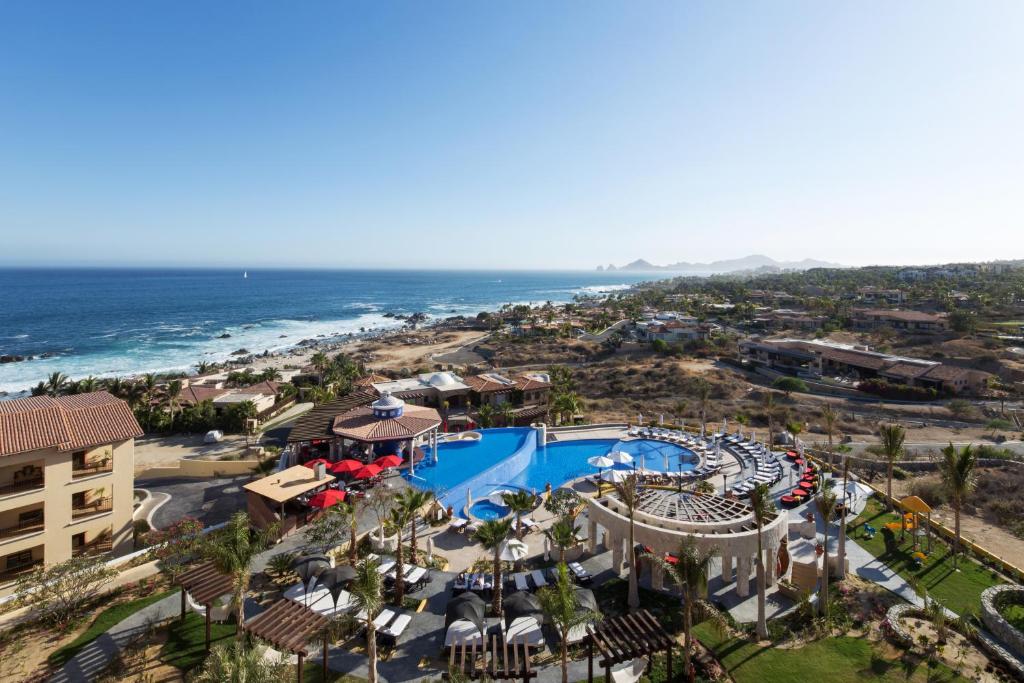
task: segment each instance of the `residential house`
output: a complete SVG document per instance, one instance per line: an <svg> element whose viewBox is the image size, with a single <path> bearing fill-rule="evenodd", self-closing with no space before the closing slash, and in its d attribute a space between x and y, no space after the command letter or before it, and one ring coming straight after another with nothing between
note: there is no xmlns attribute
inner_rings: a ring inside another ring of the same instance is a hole
<svg viewBox="0 0 1024 683"><path fill-rule="evenodd" d="M948 321L945 315L939 315L910 310L858 309L853 312L852 322L855 329L861 331L871 331L883 328L888 328L913 334L930 334L939 333L948 329Z"/></svg>

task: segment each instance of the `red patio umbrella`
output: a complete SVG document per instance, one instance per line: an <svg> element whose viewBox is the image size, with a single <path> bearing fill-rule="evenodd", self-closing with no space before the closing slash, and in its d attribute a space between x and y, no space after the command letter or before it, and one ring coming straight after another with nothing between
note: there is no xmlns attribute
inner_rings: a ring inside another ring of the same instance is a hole
<svg viewBox="0 0 1024 683"><path fill-rule="evenodd" d="M364 466L364 464L354 459L346 459L332 464L329 468L332 474L350 474L357 471Z"/></svg>
<svg viewBox="0 0 1024 683"><path fill-rule="evenodd" d="M803 497L807 495L807 491L801 488L798 488L791 491L790 495L794 497Z"/></svg>
<svg viewBox="0 0 1024 683"><path fill-rule="evenodd" d="M310 469L314 469L317 464L322 463L324 464L326 468L330 469L332 463L328 460L321 458L317 458L306 462L302 464Z"/></svg>
<svg viewBox="0 0 1024 683"><path fill-rule="evenodd" d="M382 468L391 468L400 466L404 461L401 457L392 454L383 456L376 459L373 464L381 467Z"/></svg>
<svg viewBox="0 0 1024 683"><path fill-rule="evenodd" d="M802 481L798 485L798 487L807 490L814 489L814 482Z"/></svg>
<svg viewBox="0 0 1024 683"><path fill-rule="evenodd" d="M329 489L318 493L313 496L308 503L310 507L321 508L326 508L337 504L345 500L346 494L344 491Z"/></svg>
<svg viewBox="0 0 1024 683"><path fill-rule="evenodd" d="M382 468L378 465L374 464L370 464L362 467L358 470L354 472L353 477L356 479L369 479L376 476L382 472Z"/></svg>
<svg viewBox="0 0 1024 683"><path fill-rule="evenodd" d="M799 454L795 451L787 451L786 453L786 457L792 459L793 459L797 458Z"/></svg>

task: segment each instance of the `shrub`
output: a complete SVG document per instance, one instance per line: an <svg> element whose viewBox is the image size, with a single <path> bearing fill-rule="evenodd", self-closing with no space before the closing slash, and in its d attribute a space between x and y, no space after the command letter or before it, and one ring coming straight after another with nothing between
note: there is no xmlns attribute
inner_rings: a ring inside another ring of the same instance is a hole
<svg viewBox="0 0 1024 683"><path fill-rule="evenodd" d="M111 568L100 557L84 555L58 563L36 569L18 580L16 590L22 597L19 602L38 614L47 622L56 625L65 625L77 617L84 605L97 595L102 584L118 573Z"/></svg>
<svg viewBox="0 0 1024 683"><path fill-rule="evenodd" d="M787 395L793 392L808 393L808 386L803 380L793 377L779 377L773 382L772 386L777 389L787 394Z"/></svg>

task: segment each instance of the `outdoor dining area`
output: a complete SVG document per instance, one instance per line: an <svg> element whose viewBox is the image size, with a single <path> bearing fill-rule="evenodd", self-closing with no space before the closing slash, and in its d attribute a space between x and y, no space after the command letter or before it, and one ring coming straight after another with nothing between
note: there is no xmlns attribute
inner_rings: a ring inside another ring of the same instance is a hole
<svg viewBox="0 0 1024 683"><path fill-rule="evenodd" d="M800 476L794 489L780 497L780 501L783 506L789 508L796 506L806 501L820 489L821 473L816 465L804 459L798 451L786 451L785 458Z"/></svg>

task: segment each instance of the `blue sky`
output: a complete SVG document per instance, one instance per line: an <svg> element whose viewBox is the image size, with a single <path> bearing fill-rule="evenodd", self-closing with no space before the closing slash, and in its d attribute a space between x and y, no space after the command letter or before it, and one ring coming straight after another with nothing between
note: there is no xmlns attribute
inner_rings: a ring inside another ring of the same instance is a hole
<svg viewBox="0 0 1024 683"><path fill-rule="evenodd" d="M933 262L1022 257L1024 244L1024 2L753 2L659 3L635 2L2 3L0 15L0 264L39 264L593 268L597 263L703 261L762 252L779 259L819 258L851 264Z"/></svg>

